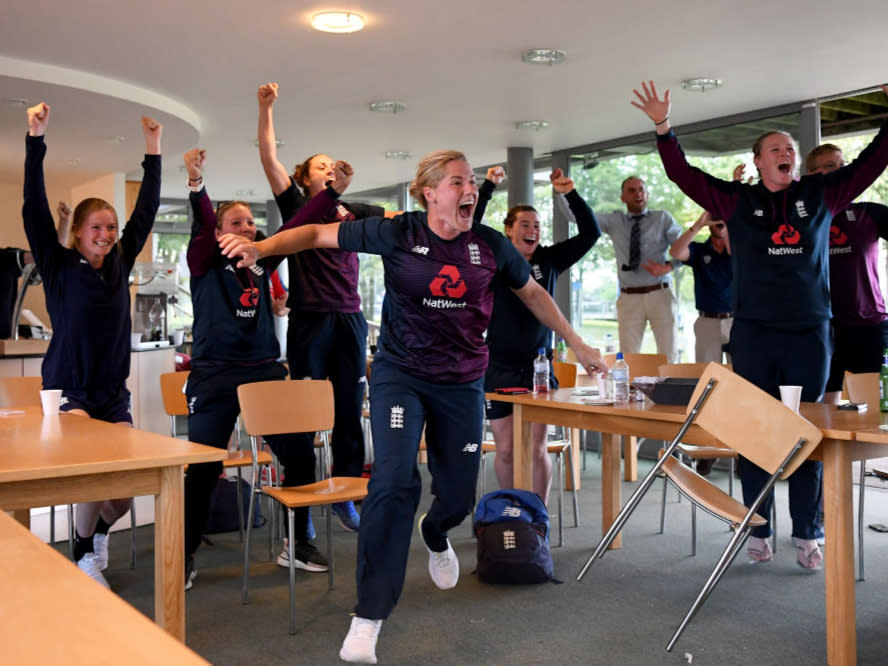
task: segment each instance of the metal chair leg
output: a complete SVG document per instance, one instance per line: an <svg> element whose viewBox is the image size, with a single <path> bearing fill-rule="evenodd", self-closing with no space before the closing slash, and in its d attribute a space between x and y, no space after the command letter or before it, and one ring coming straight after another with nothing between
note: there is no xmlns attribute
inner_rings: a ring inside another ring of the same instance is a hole
<svg viewBox="0 0 888 666"><path fill-rule="evenodd" d="M864 520L863 516L864 512L864 503L866 479L865 460L860 460L860 467L859 495L858 508L858 574L857 581L864 581Z"/></svg>
<svg viewBox="0 0 888 666"><path fill-rule="evenodd" d="M69 558L73 561L74 559L75 526L74 523L74 504L67 504L68 528Z"/></svg>
<svg viewBox="0 0 888 666"><path fill-rule="evenodd" d="M288 528L288 542L290 550L289 557L289 634L293 636L296 632L295 625L296 606L295 595L295 559L293 552L295 525L294 509L287 506Z"/></svg>
<svg viewBox="0 0 888 666"><path fill-rule="evenodd" d="M136 532L137 524L135 502L135 498L132 498L130 508L131 523L130 538L130 569L132 570L136 568Z"/></svg>
<svg viewBox="0 0 888 666"><path fill-rule="evenodd" d="M55 542L55 506L50 506L50 536L49 541L52 546Z"/></svg>
<svg viewBox="0 0 888 666"><path fill-rule="evenodd" d="M574 527L579 527L578 512L578 497L576 483L573 482L576 477L574 471L574 464L572 454L572 444L567 448L568 470L569 476L572 481L572 498L574 522Z"/></svg>
<svg viewBox="0 0 888 666"><path fill-rule="evenodd" d="M555 454L558 462L558 477L559 481L558 488L558 499L557 503L558 511L558 525L559 547L564 546L563 529L563 496L564 474L563 455L563 451Z"/></svg>
<svg viewBox="0 0 888 666"><path fill-rule="evenodd" d="M254 512L256 493L252 491L250 494L246 525L244 547L244 563L242 597L242 604L248 604L248 586L249 568L250 542ZM257 460L257 452L258 448L256 438L251 436L251 449L253 478L254 486L259 479Z"/></svg>
<svg viewBox="0 0 888 666"><path fill-rule="evenodd" d="M239 524L240 540L243 544L244 539L245 525L245 521L243 507L242 480L242 474L241 467L237 467L236 470L237 475L236 492L236 498Z"/></svg>

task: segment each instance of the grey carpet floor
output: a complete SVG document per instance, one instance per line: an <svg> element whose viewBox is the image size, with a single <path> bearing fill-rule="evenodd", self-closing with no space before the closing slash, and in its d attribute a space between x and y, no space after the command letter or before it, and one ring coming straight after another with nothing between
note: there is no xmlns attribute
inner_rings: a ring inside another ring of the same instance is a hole
<svg viewBox="0 0 888 666"><path fill-rule="evenodd" d="M598 458L590 452L580 495L580 528L566 527L564 548L552 548L557 574L564 583L527 586L489 586L474 577L475 547L468 520L450 534L461 563L461 579L455 590L439 591L427 574L427 553L416 535L412 542L405 586L398 606L382 627L377 652L380 664L825 664L823 574L808 574L795 564L785 486L778 487L778 552L773 563L751 565L742 552L671 653L663 650L676 625L688 608L729 536L724 525L708 516L698 518L698 554L691 558L689 502L677 503L675 491L669 492L666 534L658 535L660 486L655 485L624 530L623 549L607 553L579 583L575 577L600 537L600 484ZM187 596L187 645L214 664L335 664L355 600L354 566L357 537L334 524L333 535L337 569L335 590L327 590L327 575L297 571L298 618L296 636L287 635L287 572L268 560L266 527L255 531L249 605L240 604L242 546L236 533L212 536L213 546L203 545L196 557L198 576ZM888 536L868 529L865 537L866 581L856 584L858 652L860 664L886 664L885 648L888 643ZM138 529L138 565L129 571L126 531L113 535L108 578L113 590L149 616L153 611L153 529ZM867 491L866 523L888 523L888 490ZM324 551L323 518L315 512L319 548ZM419 511L429 504L427 472L423 467L425 490ZM491 465L487 487L495 487ZM624 500L634 484L623 484ZM725 471L712 473L724 484ZM555 490L549 508L555 514ZM650 465L641 461L641 474Z"/></svg>

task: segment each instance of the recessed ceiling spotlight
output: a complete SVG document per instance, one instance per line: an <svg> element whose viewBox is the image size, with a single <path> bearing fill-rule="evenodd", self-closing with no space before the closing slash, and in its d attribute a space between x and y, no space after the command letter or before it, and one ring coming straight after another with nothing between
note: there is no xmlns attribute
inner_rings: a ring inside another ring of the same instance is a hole
<svg viewBox="0 0 888 666"><path fill-rule="evenodd" d="M681 84L683 89L698 92L704 92L708 89L713 89L722 87L723 83L722 79L700 77L702 78L691 78L682 80Z"/></svg>
<svg viewBox="0 0 888 666"><path fill-rule="evenodd" d="M81 159L77 158L66 159L67 164L72 167L76 167L80 165L80 160Z"/></svg>
<svg viewBox="0 0 888 666"><path fill-rule="evenodd" d="M239 189L235 191L235 195L239 197L251 197L255 195L255 190L251 189Z"/></svg>
<svg viewBox="0 0 888 666"><path fill-rule="evenodd" d="M286 146L285 141L276 138L275 143L276 147L280 148L281 147ZM254 142L254 146L258 148L259 144L258 138L253 141Z"/></svg>
<svg viewBox="0 0 888 666"><path fill-rule="evenodd" d="M325 11L313 15L311 22L313 28L322 32L335 33L351 33L363 29L365 22L363 17L355 13L340 11Z"/></svg>
<svg viewBox="0 0 888 666"><path fill-rule="evenodd" d="M125 136L116 135L114 136L109 136L107 140L112 143L119 143L117 144L123 143L127 140Z"/></svg>
<svg viewBox="0 0 888 666"><path fill-rule="evenodd" d="M406 106L400 102L392 100L383 100L381 101L374 101L369 104L369 108L371 112L390 113L396 114L406 110Z"/></svg>
<svg viewBox="0 0 888 666"><path fill-rule="evenodd" d="M6 103L15 106L26 106L29 104L29 100L22 98L6 98Z"/></svg>
<svg viewBox="0 0 888 666"><path fill-rule="evenodd" d="M542 129L547 128L549 125L548 121L542 120L529 120L525 121L515 122L515 129L532 129L538 131Z"/></svg>
<svg viewBox="0 0 888 666"><path fill-rule="evenodd" d="M522 56L522 61L527 64L542 65L550 65L562 63L566 58L566 53L556 49L534 49L526 52Z"/></svg>
<svg viewBox="0 0 888 666"><path fill-rule="evenodd" d="M406 151L386 151L384 156L388 159L392 159L405 160L410 158L411 154Z"/></svg>

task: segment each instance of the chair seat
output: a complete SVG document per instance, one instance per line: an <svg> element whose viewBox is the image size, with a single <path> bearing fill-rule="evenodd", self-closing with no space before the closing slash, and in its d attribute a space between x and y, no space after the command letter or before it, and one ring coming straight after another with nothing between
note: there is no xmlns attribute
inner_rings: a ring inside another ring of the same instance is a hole
<svg viewBox="0 0 888 666"><path fill-rule="evenodd" d="M363 499L367 495L369 479L358 477L332 477L321 481L301 486L279 487L263 487L262 492L270 496L285 506L291 508L311 506Z"/></svg>
<svg viewBox="0 0 888 666"><path fill-rule="evenodd" d="M568 449L572 444L570 440L559 440L555 441L551 441L547 443L547 453L562 453Z"/></svg>
<svg viewBox="0 0 888 666"><path fill-rule="evenodd" d="M252 465L252 459L249 451L238 450L229 451L228 458L223 461L223 468L245 467ZM263 450L259 450L257 457L258 466L271 465L273 461L271 454Z"/></svg>
<svg viewBox="0 0 888 666"><path fill-rule="evenodd" d="M711 459L732 458L736 459L738 454L731 449L711 446L700 446L681 443L676 448L677 451L690 457L698 459Z"/></svg>
<svg viewBox="0 0 888 666"><path fill-rule="evenodd" d="M496 446L494 442L490 441L482 441L482 452L492 453L496 453Z"/></svg>
<svg viewBox="0 0 888 666"><path fill-rule="evenodd" d="M673 457L670 457L663 465L662 470L681 492L687 495L700 506L713 514L734 525L738 525L747 514L748 508ZM768 521L755 513L749 523L750 527L764 526Z"/></svg>

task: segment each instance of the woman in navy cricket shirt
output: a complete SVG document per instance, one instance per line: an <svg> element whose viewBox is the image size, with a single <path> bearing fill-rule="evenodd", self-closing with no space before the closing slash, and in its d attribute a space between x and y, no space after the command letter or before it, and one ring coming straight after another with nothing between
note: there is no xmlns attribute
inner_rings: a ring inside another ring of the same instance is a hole
<svg viewBox="0 0 888 666"><path fill-rule="evenodd" d="M415 462L424 424L434 499L428 513L420 517L419 532L429 552L429 570L433 581L441 590L456 586L460 567L446 532L463 521L473 505L484 416L483 379L488 357L483 335L492 313L494 276L509 285L534 314L568 342L589 372L607 370L599 351L584 344L543 288L530 277L530 267L510 242L497 231L472 221L478 195L475 177L463 153L439 150L426 156L419 164L410 193L427 212L407 212L390 219L370 218L347 224L311 225L283 231L257 245L229 235L220 240L225 255L244 257L239 264L247 265L264 256L289 253L311 247L334 247L379 254L383 257L386 292L379 348L373 363L371 417L376 456L367 499L363 502L357 564L358 601L351 627L339 653L343 660L376 663L375 646L382 621L394 609L403 585L414 516L420 500L421 478ZM334 202L350 181L351 167L339 161L333 185L315 196Z"/></svg>
<svg viewBox="0 0 888 666"><path fill-rule="evenodd" d="M146 146L143 179L132 215L120 234L115 207L100 198L89 198L79 203L72 214L71 248L61 246L46 195L42 163L47 149L43 139L49 123L50 107L42 103L28 109L23 216L26 234L43 282L47 308L53 325L53 335L42 365L43 388L62 390L61 411L131 426L130 394L125 385L130 369L131 318L128 279L134 263L150 233L159 205L161 174L160 141L163 127L151 118L141 117ZM105 587L109 586L101 572L107 567L107 538L109 527L129 509L131 498L77 504L74 556L79 568Z"/></svg>
<svg viewBox="0 0 888 666"><path fill-rule="evenodd" d="M734 283L733 310L735 319L729 340L734 371L777 398L779 385L802 385L802 401L820 401L825 388L831 354L829 272L829 235L832 216L845 208L879 176L888 164L888 123L883 124L878 134L853 163L827 174L810 174L797 178L797 149L792 137L783 132L766 132L753 146L754 162L761 180L755 184L721 180L689 165L671 127L669 91L661 101L653 83L643 83L632 104L643 111L655 123L658 147L666 173L692 200L728 225L731 240ZM821 494L822 462L807 460L789 477L789 501L797 563L808 572L822 569L822 555L816 541ZM740 471L745 504L749 507L765 484L768 474L741 456ZM768 541L770 524L752 530L747 552L752 561L767 562L773 557ZM774 493L761 505L759 514L769 516Z"/></svg>

